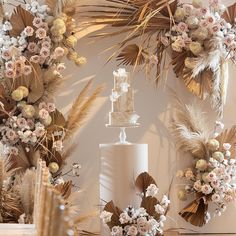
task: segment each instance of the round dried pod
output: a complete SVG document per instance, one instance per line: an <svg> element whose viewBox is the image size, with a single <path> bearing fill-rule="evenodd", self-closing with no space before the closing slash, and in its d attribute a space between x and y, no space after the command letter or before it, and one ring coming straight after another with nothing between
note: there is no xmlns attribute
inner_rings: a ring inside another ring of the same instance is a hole
<svg viewBox="0 0 236 236"><path fill-rule="evenodd" d="M59 15L59 19L62 19L65 23L67 21L68 17L65 13L62 13Z"/></svg>
<svg viewBox="0 0 236 236"><path fill-rule="evenodd" d="M208 167L207 161L203 159L201 159L197 161L196 165L196 169L200 170L201 171L205 171Z"/></svg>
<svg viewBox="0 0 236 236"><path fill-rule="evenodd" d="M219 141L215 139L211 139L207 142L207 146L209 150L214 152L215 151L219 149L220 145Z"/></svg>
<svg viewBox="0 0 236 236"><path fill-rule="evenodd" d="M75 61L78 57L78 56L77 52L73 51L69 51L68 55L67 53L67 58L70 60Z"/></svg>
<svg viewBox="0 0 236 236"><path fill-rule="evenodd" d="M87 61L85 57L78 57L78 59L77 57L75 61L74 59L75 64L79 66L81 66L85 64L86 64Z"/></svg>
<svg viewBox="0 0 236 236"><path fill-rule="evenodd" d="M212 154L212 158L213 158L218 161L221 162L225 161L224 160L224 154L221 152L217 151Z"/></svg>
<svg viewBox="0 0 236 236"><path fill-rule="evenodd" d="M13 100L19 102L17 101L21 101L24 97L23 91L21 90L15 89L17 90L14 90L11 95L11 96Z"/></svg>
<svg viewBox="0 0 236 236"><path fill-rule="evenodd" d="M41 120L42 122L45 126L49 126L52 122L52 118L49 114L46 119L43 119Z"/></svg>
<svg viewBox="0 0 236 236"><path fill-rule="evenodd" d="M50 172L53 174L57 173L59 169L59 165L55 162L50 162L52 163L49 163L48 167Z"/></svg>
<svg viewBox="0 0 236 236"><path fill-rule="evenodd" d="M69 36L66 40L66 44L67 46L72 48L75 47L75 46L78 41L78 39L74 36L73 35Z"/></svg>
<svg viewBox="0 0 236 236"><path fill-rule="evenodd" d="M25 105L22 110L23 115L25 118L29 118L29 119L34 117L36 112L34 106L30 105Z"/></svg>
<svg viewBox="0 0 236 236"><path fill-rule="evenodd" d="M186 201L187 199L187 195L185 190L182 189L178 191L178 199L182 201Z"/></svg>
<svg viewBox="0 0 236 236"><path fill-rule="evenodd" d="M18 90L22 90L23 94L24 99L25 98L28 97L29 93L29 91L27 87L23 86L20 86L16 89Z"/></svg>

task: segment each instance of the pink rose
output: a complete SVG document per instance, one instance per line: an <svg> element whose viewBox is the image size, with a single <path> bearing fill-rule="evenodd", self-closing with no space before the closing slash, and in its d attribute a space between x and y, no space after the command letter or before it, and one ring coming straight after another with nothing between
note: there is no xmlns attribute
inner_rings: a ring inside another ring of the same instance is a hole
<svg viewBox="0 0 236 236"><path fill-rule="evenodd" d="M24 30L24 32L26 35L27 36L33 36L34 30L31 26L27 26Z"/></svg>
<svg viewBox="0 0 236 236"><path fill-rule="evenodd" d="M39 102L39 109L41 110L42 109L46 109L47 111L47 104L45 102L41 102L40 104Z"/></svg>
<svg viewBox="0 0 236 236"><path fill-rule="evenodd" d="M37 29L35 33L36 33L36 37L40 39L42 39L46 37L47 35L47 33L45 29L41 28Z"/></svg>
<svg viewBox="0 0 236 236"><path fill-rule="evenodd" d="M44 58L48 58L46 57L50 56L50 50L47 48L42 48L40 51L40 55Z"/></svg>
<svg viewBox="0 0 236 236"><path fill-rule="evenodd" d="M43 42L42 45L43 48L47 48L50 49L51 48L51 44L48 42Z"/></svg>
<svg viewBox="0 0 236 236"><path fill-rule="evenodd" d="M31 62L35 63L39 63L40 59L41 58L37 55L35 55L31 57L30 60Z"/></svg>
<svg viewBox="0 0 236 236"><path fill-rule="evenodd" d="M40 28L43 22L41 18L37 17L36 16L33 20L33 25L38 28Z"/></svg>
<svg viewBox="0 0 236 236"><path fill-rule="evenodd" d="M177 27L178 31L181 32L187 32L188 30L188 25L183 22L180 22Z"/></svg>
<svg viewBox="0 0 236 236"><path fill-rule="evenodd" d="M24 75L28 75L31 74L32 70L31 66L25 65L23 68L23 73Z"/></svg>
<svg viewBox="0 0 236 236"><path fill-rule="evenodd" d="M11 59L12 55L11 56L11 51L8 49L4 49L3 51L2 49L2 54L1 55L3 59L7 61Z"/></svg>
<svg viewBox="0 0 236 236"><path fill-rule="evenodd" d="M49 114L49 112L45 109L41 109L39 112L39 117L44 120L48 118Z"/></svg>
<svg viewBox="0 0 236 236"><path fill-rule="evenodd" d="M6 70L5 72L5 76L8 78L14 78L15 74L13 70Z"/></svg>
<svg viewBox="0 0 236 236"><path fill-rule="evenodd" d="M19 128L25 128L27 124L27 120L26 122L25 118L18 118L16 122Z"/></svg>
<svg viewBox="0 0 236 236"><path fill-rule="evenodd" d="M215 21L215 20L212 16L208 16L206 19L206 20L209 24L213 24Z"/></svg>
<svg viewBox="0 0 236 236"><path fill-rule="evenodd" d="M11 141L14 141L17 137L17 136L14 130L10 129L8 129L6 133L7 138Z"/></svg>
<svg viewBox="0 0 236 236"><path fill-rule="evenodd" d="M36 43L32 42L31 41L28 45L27 49L31 52L32 52L32 53L37 51L38 47L37 47Z"/></svg>
<svg viewBox="0 0 236 236"><path fill-rule="evenodd" d="M224 43L228 46L230 46L232 44L234 40L234 36L232 35L227 35L224 40Z"/></svg>
<svg viewBox="0 0 236 236"><path fill-rule="evenodd" d="M50 113L55 111L56 108L54 103L48 103L47 108L47 109Z"/></svg>
<svg viewBox="0 0 236 236"><path fill-rule="evenodd" d="M54 51L54 56L56 60L59 56L60 57L64 56L64 54L65 50L61 47L57 47Z"/></svg>
<svg viewBox="0 0 236 236"><path fill-rule="evenodd" d="M15 65L13 61L9 61L5 63L5 65L6 69L13 70L14 70Z"/></svg>

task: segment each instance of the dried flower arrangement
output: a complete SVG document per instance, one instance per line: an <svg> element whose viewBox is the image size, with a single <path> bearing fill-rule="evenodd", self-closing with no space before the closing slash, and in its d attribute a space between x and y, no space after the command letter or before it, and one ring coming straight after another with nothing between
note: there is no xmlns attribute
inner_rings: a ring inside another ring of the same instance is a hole
<svg viewBox="0 0 236 236"><path fill-rule="evenodd" d="M0 85L0 135L1 157L4 159L0 161L0 190L1 194L0 201L0 222L8 223L12 222L31 223L32 219L35 170L39 158L45 161L51 173L50 181L61 194L68 204L73 204L72 181L64 182L63 177L63 169L68 158L75 149L71 139L75 133L85 121L92 105L102 89L101 85L91 92L92 80L87 83L74 102L68 114L67 118L55 108L54 100L57 92L64 79L61 73L65 67L61 60L66 56L77 65L82 65L86 60L75 51L78 31L75 19L77 15L77 1L69 0L60 1L54 0L46 0L44 5L33 0L29 3L18 1L21 5L16 6L11 15L5 11L7 2L0 3L0 14L2 23L0 27L0 72L1 76ZM71 170L75 176L79 175L80 164L74 163Z"/></svg>
<svg viewBox="0 0 236 236"><path fill-rule="evenodd" d="M177 102L174 117L172 122L171 129L177 147L181 152L190 154L193 159L193 163L188 169L177 171L177 177L181 178L184 182L185 187L178 192L178 196L180 200L188 200L188 196L195 197L193 201L179 213L187 222L200 227L208 223L211 218L212 213L208 211L209 204L214 204L215 208L214 214L219 216L227 209L227 204L236 200L236 186L235 182L236 176L236 153L235 149L236 141L236 128L234 125L232 128L224 130L224 125L220 122L216 122L214 133L209 127L211 126L205 121L204 113L190 105L185 105L180 102Z"/></svg>
<svg viewBox="0 0 236 236"><path fill-rule="evenodd" d="M104 224L110 227L111 235L116 236L128 235L137 236L141 235L152 236L162 235L163 233L164 222L166 221L166 215L168 211L170 202L167 195L163 195L162 199L159 201L157 197L159 190L154 179L146 172L139 174L136 180L135 185L139 192L141 199L141 203L140 208L136 209L130 205L123 211L114 205L113 201L107 203L104 208L100 216Z"/></svg>
<svg viewBox="0 0 236 236"><path fill-rule="evenodd" d="M192 3L182 3L181 0L153 0L149 1L135 0L105 0L96 5L85 6L90 13L84 12L86 20L88 17L93 25L105 24L110 31L99 32L94 35L101 38L115 36L122 34L126 35L124 40L110 48L118 48L112 56L117 55L117 59L121 64L137 66L141 64L149 75L152 68L156 66L156 81L158 82L163 73L172 65L176 76L182 80L190 92L202 99L210 97L212 105L218 112L221 116L227 92L228 76L227 62L230 60L235 62L235 54L236 42L235 38L236 30L235 25L236 3L227 8L217 0L201 1L203 0L193 0ZM171 63L167 63L166 55L170 53Z"/></svg>

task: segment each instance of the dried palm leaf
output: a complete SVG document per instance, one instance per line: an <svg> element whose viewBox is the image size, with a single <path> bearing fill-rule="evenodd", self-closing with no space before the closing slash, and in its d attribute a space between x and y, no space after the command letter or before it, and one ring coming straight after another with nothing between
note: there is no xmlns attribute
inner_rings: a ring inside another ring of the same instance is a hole
<svg viewBox="0 0 236 236"><path fill-rule="evenodd" d="M20 86L24 86L28 88L29 90L29 94L27 99L29 103L34 103L40 99L43 96L44 92L43 77L42 70L38 64L32 64L32 69L33 69L31 74L27 76L23 76L13 81L14 87L15 89L19 87Z"/></svg>
<svg viewBox="0 0 236 236"><path fill-rule="evenodd" d="M199 198L190 203L190 204L179 213L180 216L188 222L196 226L201 227L206 224L205 215L208 209L208 205L203 198Z"/></svg>
<svg viewBox="0 0 236 236"><path fill-rule="evenodd" d="M0 22L2 22L4 17L4 9L2 1L0 1Z"/></svg>
<svg viewBox="0 0 236 236"><path fill-rule="evenodd" d="M145 194L146 191L149 185L154 184L156 185L156 183L154 179L146 172L144 172L140 174L137 178L135 182L135 185L136 187L140 192Z"/></svg>
<svg viewBox="0 0 236 236"><path fill-rule="evenodd" d="M145 57L147 54L144 50L137 45L135 44L131 44L123 48L119 55L117 56L117 60L122 62L121 63L124 65L140 65L144 63L145 61Z"/></svg>
<svg viewBox="0 0 236 236"><path fill-rule="evenodd" d="M222 17L229 23L232 25L236 24L235 23L236 11L236 3L233 4L228 7L227 8Z"/></svg>
<svg viewBox="0 0 236 236"><path fill-rule="evenodd" d="M67 199L68 199L71 194L72 188L72 181L69 181L65 182L66 183L56 185L55 188L59 193L62 197L62 198L66 200Z"/></svg>
<svg viewBox="0 0 236 236"><path fill-rule="evenodd" d="M27 219L27 222L32 223L32 217L34 206L34 200L35 182L35 171L27 169L22 178L22 182L20 186L20 192L19 190L20 195L20 199Z"/></svg>
<svg viewBox="0 0 236 236"><path fill-rule="evenodd" d="M77 102L81 99L82 99L79 94L78 99L77 97L76 101L73 106L74 108L70 110L69 115L69 119L67 119L66 126L65 125L66 131L65 140L72 136L82 125L85 121L88 116L90 110L98 96L101 92L102 91L104 86L101 86L97 87L89 98L84 101L83 102L81 106L81 102ZM86 87L85 90L87 90Z"/></svg>
<svg viewBox="0 0 236 236"><path fill-rule="evenodd" d="M220 147L219 150L223 152L224 152L223 144L226 143L230 143L231 145L231 150L230 148L231 156L234 157L235 157L236 153L235 147L236 145L236 126L231 127L233 128L227 129L224 131L217 137L216 138L219 142L220 143Z"/></svg>
<svg viewBox="0 0 236 236"><path fill-rule="evenodd" d="M10 35L14 37L15 37L19 36L21 32L25 29L25 27L29 26L33 27L33 23L34 16L28 11L27 11L20 6L20 5L16 7L10 19L11 25L12 23L13 28L10 32Z"/></svg>
<svg viewBox="0 0 236 236"><path fill-rule="evenodd" d="M48 5L51 10L54 11L57 7L57 5L60 0L47 0L45 1L46 5Z"/></svg>
<svg viewBox="0 0 236 236"><path fill-rule="evenodd" d="M204 114L199 110L193 106L188 106L182 103L181 101L177 100L175 107L175 113L174 113L170 128L176 144L177 148L181 151L186 153L190 153L196 158L203 158L207 156L207 150L206 143L211 133L207 124L205 120Z"/></svg>
<svg viewBox="0 0 236 236"><path fill-rule="evenodd" d="M111 230L113 226L120 226L121 224L119 220L119 217L122 212L121 210L114 205L113 201L108 202L105 206L103 210L109 212L113 214L111 218L111 220L108 224L108 225Z"/></svg>
<svg viewBox="0 0 236 236"><path fill-rule="evenodd" d="M142 199L141 206L141 207L145 208L148 214L155 217L156 215L157 217L157 214L155 210L155 205L159 203L157 199L152 197L145 197Z"/></svg>

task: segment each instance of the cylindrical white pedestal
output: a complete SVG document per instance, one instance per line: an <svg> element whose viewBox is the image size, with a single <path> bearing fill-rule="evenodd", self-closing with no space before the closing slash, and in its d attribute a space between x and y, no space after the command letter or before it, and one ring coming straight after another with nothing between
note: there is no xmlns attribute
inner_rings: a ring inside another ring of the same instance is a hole
<svg viewBox="0 0 236 236"><path fill-rule="evenodd" d="M100 144L101 161L100 182L100 197L102 205L104 205L104 201L108 202L113 200L115 205L123 210L129 205L136 207L140 207L140 197L137 196L134 183L136 178L139 174L143 172L148 171L148 144Z"/></svg>

